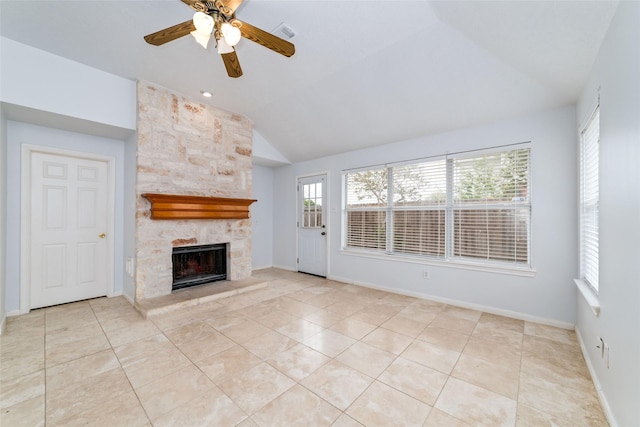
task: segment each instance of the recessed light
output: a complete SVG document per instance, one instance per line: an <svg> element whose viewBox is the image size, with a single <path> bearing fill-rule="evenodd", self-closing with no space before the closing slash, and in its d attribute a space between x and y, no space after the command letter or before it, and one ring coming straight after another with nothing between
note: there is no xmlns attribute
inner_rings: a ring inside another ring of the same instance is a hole
<svg viewBox="0 0 640 427"><path fill-rule="evenodd" d="M212 93L208 91L201 91L202 96L209 98L212 97Z"/></svg>

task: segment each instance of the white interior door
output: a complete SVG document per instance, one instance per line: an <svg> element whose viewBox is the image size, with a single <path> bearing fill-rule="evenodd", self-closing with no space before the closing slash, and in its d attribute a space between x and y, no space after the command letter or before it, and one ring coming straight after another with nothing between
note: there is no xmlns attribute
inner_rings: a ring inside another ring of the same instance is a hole
<svg viewBox="0 0 640 427"><path fill-rule="evenodd" d="M327 273L326 258L327 249L326 208L326 174L311 177L299 178L298 183L298 210L299 214L298 223L298 271L325 277Z"/></svg>
<svg viewBox="0 0 640 427"><path fill-rule="evenodd" d="M109 193L108 162L32 151L30 173L30 256L29 265L30 309L107 295L108 286L109 244L110 238L107 234L110 217L108 206Z"/></svg>

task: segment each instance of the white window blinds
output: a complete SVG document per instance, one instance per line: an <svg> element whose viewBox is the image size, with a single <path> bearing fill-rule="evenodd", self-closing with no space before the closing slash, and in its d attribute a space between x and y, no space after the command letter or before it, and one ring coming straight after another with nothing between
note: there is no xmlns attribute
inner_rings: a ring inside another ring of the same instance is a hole
<svg viewBox="0 0 640 427"><path fill-rule="evenodd" d="M453 186L453 256L518 263L528 263L529 255L530 213L529 182L529 164L530 148L508 151L452 160Z"/></svg>
<svg viewBox="0 0 640 427"><path fill-rule="evenodd" d="M597 292L599 288L598 279L599 275L599 181L599 108L598 106L581 133L580 150L580 234L581 278Z"/></svg>
<svg viewBox="0 0 640 427"><path fill-rule="evenodd" d="M346 190L346 227L349 231L346 236L345 246L349 247L376 250L386 250L386 223L387 215L386 211L388 196L388 176L386 168L379 168L348 173L345 180Z"/></svg>
<svg viewBox="0 0 640 427"><path fill-rule="evenodd" d="M477 152L450 155L362 170L346 172L344 176L345 189L344 232L343 248L348 249L364 249L399 255L424 256L443 259L465 258L473 261L506 262L530 266L530 221L531 211L529 181L530 148L528 144L481 153Z"/></svg>
<svg viewBox="0 0 640 427"><path fill-rule="evenodd" d="M393 229L392 252L445 257L446 225L446 163L445 159L396 166L390 169L393 176L393 200L392 207Z"/></svg>

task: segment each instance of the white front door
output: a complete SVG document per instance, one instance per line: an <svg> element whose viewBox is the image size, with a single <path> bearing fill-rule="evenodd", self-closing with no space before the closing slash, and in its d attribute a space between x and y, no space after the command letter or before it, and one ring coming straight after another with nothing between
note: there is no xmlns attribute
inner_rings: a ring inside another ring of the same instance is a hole
<svg viewBox="0 0 640 427"><path fill-rule="evenodd" d="M30 151L30 199L29 227L30 243L29 247L30 309L107 295L108 284L108 267L110 260L108 253L111 239L107 234L110 217L108 202L110 181L108 175L108 165L107 161Z"/></svg>
<svg viewBox="0 0 640 427"><path fill-rule="evenodd" d="M326 259L327 241L326 217L328 212L326 208L326 174L311 177L299 178L298 183L298 210L299 214L298 221L298 271L325 277L327 273Z"/></svg>

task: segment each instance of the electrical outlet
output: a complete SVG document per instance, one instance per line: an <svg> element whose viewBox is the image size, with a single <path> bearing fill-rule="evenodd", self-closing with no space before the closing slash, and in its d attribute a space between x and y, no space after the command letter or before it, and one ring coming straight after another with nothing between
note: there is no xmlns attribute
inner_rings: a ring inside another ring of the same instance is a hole
<svg viewBox="0 0 640 427"><path fill-rule="evenodd" d="M604 346L604 353L605 365L607 369L610 367L610 350L609 345L605 343Z"/></svg>
<svg viewBox="0 0 640 427"><path fill-rule="evenodd" d="M427 270L423 270L423 279L428 279L429 277L429 272Z"/></svg>

